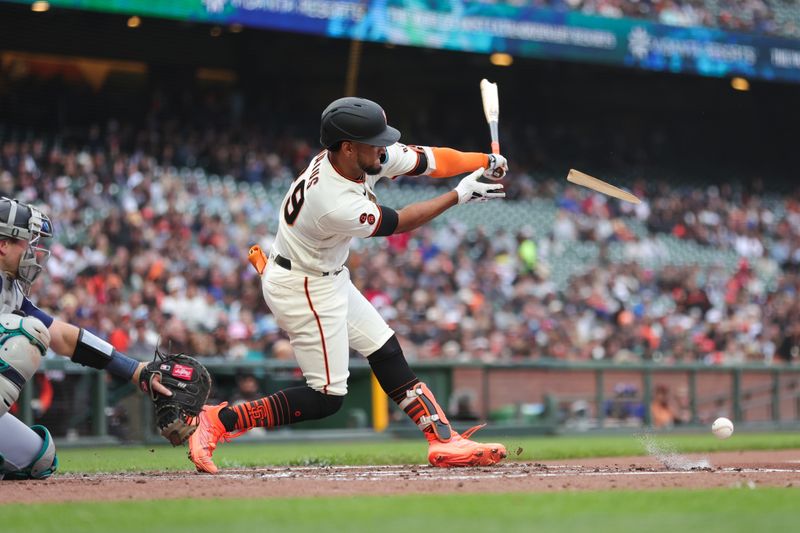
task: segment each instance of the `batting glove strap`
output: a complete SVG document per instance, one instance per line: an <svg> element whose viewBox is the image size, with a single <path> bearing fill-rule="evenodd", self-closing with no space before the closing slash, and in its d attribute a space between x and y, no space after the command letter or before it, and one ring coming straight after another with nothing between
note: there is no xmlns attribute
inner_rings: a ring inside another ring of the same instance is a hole
<svg viewBox="0 0 800 533"><path fill-rule="evenodd" d="M503 156L499 154L488 154L488 165L483 174L483 177L494 180L499 180L503 178L508 171L507 159Z"/></svg>

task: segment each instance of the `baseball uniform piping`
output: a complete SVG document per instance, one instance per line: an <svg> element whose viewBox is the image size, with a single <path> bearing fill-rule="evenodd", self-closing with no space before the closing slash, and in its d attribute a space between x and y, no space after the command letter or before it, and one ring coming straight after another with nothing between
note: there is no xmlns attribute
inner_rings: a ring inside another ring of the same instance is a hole
<svg viewBox="0 0 800 533"><path fill-rule="evenodd" d="M323 388L323 393L327 395L327 388L330 383L330 375L327 350L325 340L323 329L318 315L314 308L310 295L308 287L308 277L305 277L304 286L309 306L316 320L320 334L323 352L326 375L326 384Z"/></svg>

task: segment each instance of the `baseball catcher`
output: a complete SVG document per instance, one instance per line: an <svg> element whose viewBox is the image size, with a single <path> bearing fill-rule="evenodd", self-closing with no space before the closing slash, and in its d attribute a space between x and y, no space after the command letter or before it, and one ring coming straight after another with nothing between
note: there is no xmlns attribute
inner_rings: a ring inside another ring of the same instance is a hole
<svg viewBox="0 0 800 533"><path fill-rule="evenodd" d="M163 354L156 348L154 360L143 368L139 377L139 387L149 395L154 404L156 420L162 435L174 446L178 446L187 440L197 427L196 420L209 396L211 387L211 378L206 368L194 358L185 354ZM172 392L171 397L158 394L153 388L153 383L157 376L161 384Z"/></svg>
<svg viewBox="0 0 800 533"><path fill-rule="evenodd" d="M58 462L55 445L47 428L41 425L27 426L9 411L28 382L39 368L42 357L49 351L69 358L74 362L84 366L103 370L123 380L138 384L140 372L146 365L129 357L89 331L54 317L36 306L29 298L32 285L42 272L49 255L46 243L53 235L53 226L49 217L37 207L9 198L0 198L0 480L46 479L57 470ZM170 395L171 391L161 385L157 376L148 385L153 394Z"/></svg>

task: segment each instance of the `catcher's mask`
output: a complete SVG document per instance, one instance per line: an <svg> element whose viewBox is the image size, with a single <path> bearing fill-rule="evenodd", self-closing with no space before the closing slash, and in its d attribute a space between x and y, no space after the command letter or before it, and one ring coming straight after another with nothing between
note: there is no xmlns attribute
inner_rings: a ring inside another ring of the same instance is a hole
<svg viewBox="0 0 800 533"><path fill-rule="evenodd" d="M0 237L26 241L28 245L26 252L21 257L16 273L12 273L14 278L18 281L25 295L29 294L31 286L42 270L50 254L49 250L40 245L41 239L52 237L53 233L50 219L43 213L35 207L5 197L0 200Z"/></svg>

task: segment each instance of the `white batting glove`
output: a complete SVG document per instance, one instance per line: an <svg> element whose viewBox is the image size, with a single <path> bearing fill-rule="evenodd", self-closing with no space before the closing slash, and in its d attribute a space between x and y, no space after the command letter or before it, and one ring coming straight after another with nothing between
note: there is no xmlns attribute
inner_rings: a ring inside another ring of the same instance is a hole
<svg viewBox="0 0 800 533"><path fill-rule="evenodd" d="M454 190L458 195L458 204L464 204L473 201L480 202L495 198L502 198L507 195L503 191L503 185L494 183L483 183L478 181L478 178L485 175L486 168L481 167L461 180Z"/></svg>
<svg viewBox="0 0 800 533"><path fill-rule="evenodd" d="M503 156L498 154L489 154L489 164L484 173L483 176L489 179L496 180L502 179L508 171L507 159Z"/></svg>

